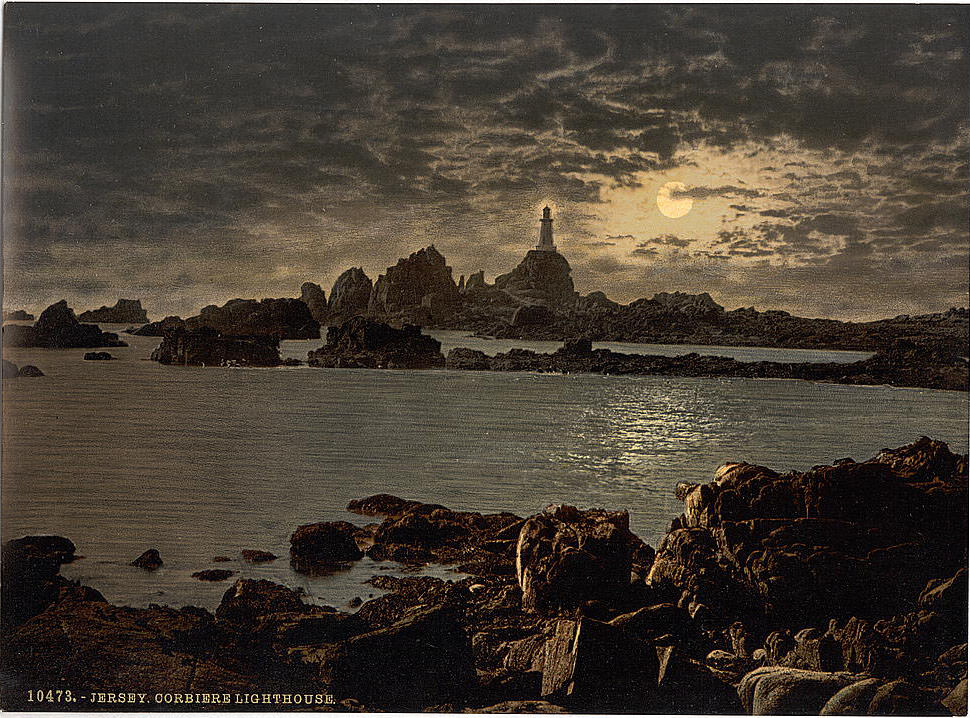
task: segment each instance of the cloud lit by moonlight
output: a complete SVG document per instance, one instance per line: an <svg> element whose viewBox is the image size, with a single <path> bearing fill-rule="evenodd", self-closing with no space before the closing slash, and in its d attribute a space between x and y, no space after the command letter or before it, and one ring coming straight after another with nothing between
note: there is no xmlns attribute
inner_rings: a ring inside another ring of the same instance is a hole
<svg viewBox="0 0 970 718"><path fill-rule="evenodd" d="M682 182L668 182L659 189L656 200L657 205L661 213L669 218L676 219L684 216L693 208L693 200L688 197L675 197L674 192L684 192L688 189Z"/></svg>

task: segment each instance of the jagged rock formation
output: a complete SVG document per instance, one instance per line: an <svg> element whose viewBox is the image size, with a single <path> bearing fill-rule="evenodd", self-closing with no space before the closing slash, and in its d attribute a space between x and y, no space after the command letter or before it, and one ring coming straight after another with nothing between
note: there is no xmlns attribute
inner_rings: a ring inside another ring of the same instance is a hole
<svg viewBox="0 0 970 718"><path fill-rule="evenodd" d="M328 305L325 293L319 285L312 282L305 282L301 287L301 295L300 299L306 304L310 311L312 318L322 326L326 324L328 315Z"/></svg>
<svg viewBox="0 0 970 718"><path fill-rule="evenodd" d="M569 308L575 301L577 296L570 275L571 269L567 260L557 252L530 250L520 264L510 272L496 277L494 287L503 291L525 304L540 304L555 310Z"/></svg>
<svg viewBox="0 0 970 718"><path fill-rule="evenodd" d="M320 325L313 317L307 304L298 299L283 298L258 300L232 299L220 308L212 304L202 309L199 315L185 320L185 327L190 330L208 327L226 336L269 336L281 339L312 339L320 337Z"/></svg>
<svg viewBox="0 0 970 718"><path fill-rule="evenodd" d="M716 303L707 292L695 295L679 292L667 293L656 293L651 300L668 310L691 316L699 316L716 315L724 312L724 307Z"/></svg>
<svg viewBox="0 0 970 718"><path fill-rule="evenodd" d="M432 245L399 260L396 265L387 269L385 274L379 276L371 294L368 310L373 315L383 317L402 317L433 322L447 320L459 307L460 295L452 277L452 271L441 254Z"/></svg>
<svg viewBox="0 0 970 718"><path fill-rule="evenodd" d="M347 270L340 275L332 287L328 307L329 318L332 323L338 323L367 312L373 287L373 283L361 268L354 267Z"/></svg>
<svg viewBox="0 0 970 718"><path fill-rule="evenodd" d="M179 328L165 335L161 343L151 354L151 360L170 365L218 367L235 366L246 366L257 367L278 366L281 362L279 352L279 339L273 335L241 336L226 336L208 326L199 329L191 330Z"/></svg>
<svg viewBox="0 0 970 718"><path fill-rule="evenodd" d="M2 321L33 321L35 317L31 314L22 309L7 311L3 311L2 316Z"/></svg>
<svg viewBox="0 0 970 718"><path fill-rule="evenodd" d="M422 334L418 326L406 325L401 329L396 329L388 325L361 317L355 317L341 325L329 327L327 333L327 345L308 353L308 365L319 367L354 368L426 369L444 366L444 358L440 351L441 343L429 336Z"/></svg>
<svg viewBox="0 0 970 718"><path fill-rule="evenodd" d="M86 311L80 314L78 318L81 322L143 324L148 322L147 312L142 307L140 300L119 299L113 307L102 306L98 309Z"/></svg>
<svg viewBox="0 0 970 718"><path fill-rule="evenodd" d="M117 334L102 332L95 324L81 324L64 299L46 308L33 326L28 326L11 324L3 326L3 342L4 346L58 348L79 348L122 347L128 345L119 339Z"/></svg>

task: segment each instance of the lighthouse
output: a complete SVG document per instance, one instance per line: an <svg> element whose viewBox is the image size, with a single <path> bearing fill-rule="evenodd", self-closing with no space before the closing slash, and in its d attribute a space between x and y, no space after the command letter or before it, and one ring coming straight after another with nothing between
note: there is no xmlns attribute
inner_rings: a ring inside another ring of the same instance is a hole
<svg viewBox="0 0 970 718"><path fill-rule="evenodd" d="M557 252L556 247L553 242L553 237L551 211L547 205L543 210L543 214L540 223L539 243L535 247L536 251L553 252Z"/></svg>

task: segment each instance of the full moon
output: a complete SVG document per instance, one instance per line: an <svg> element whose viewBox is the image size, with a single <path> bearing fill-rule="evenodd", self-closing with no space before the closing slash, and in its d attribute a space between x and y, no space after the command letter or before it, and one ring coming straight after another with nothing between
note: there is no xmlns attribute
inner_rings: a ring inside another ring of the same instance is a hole
<svg viewBox="0 0 970 718"><path fill-rule="evenodd" d="M657 205L661 213L669 218L680 218L687 214L691 209L693 205L693 200L688 197L676 198L672 196L675 192L682 192L688 189L682 182L668 182L659 189L656 200Z"/></svg>

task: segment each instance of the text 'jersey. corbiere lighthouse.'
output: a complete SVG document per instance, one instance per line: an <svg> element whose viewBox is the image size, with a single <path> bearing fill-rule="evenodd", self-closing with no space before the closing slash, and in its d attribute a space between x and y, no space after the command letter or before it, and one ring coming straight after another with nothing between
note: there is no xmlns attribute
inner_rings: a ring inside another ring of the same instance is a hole
<svg viewBox="0 0 970 718"><path fill-rule="evenodd" d="M551 211L547 205L543 210L543 215L540 221L540 227L539 242L536 246L536 251L555 252L558 250L553 242L553 237Z"/></svg>

